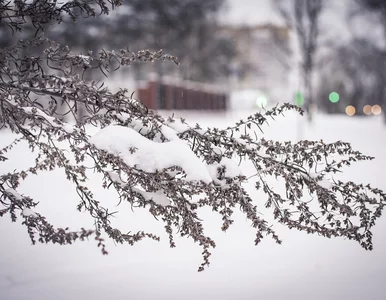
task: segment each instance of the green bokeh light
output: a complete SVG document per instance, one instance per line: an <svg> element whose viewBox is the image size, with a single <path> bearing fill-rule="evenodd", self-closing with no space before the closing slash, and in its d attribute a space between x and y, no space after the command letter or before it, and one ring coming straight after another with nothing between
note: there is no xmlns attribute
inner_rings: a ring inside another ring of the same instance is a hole
<svg viewBox="0 0 386 300"><path fill-rule="evenodd" d="M302 93L300 92L296 92L295 99L295 104L300 107L302 107L304 103L304 97Z"/></svg>
<svg viewBox="0 0 386 300"><path fill-rule="evenodd" d="M332 92L329 94L329 98L330 102L335 103L337 103L339 101L340 97L338 93L336 92Z"/></svg>
<svg viewBox="0 0 386 300"><path fill-rule="evenodd" d="M259 95L256 100L256 105L261 108L266 107L268 102L268 98L264 95Z"/></svg>

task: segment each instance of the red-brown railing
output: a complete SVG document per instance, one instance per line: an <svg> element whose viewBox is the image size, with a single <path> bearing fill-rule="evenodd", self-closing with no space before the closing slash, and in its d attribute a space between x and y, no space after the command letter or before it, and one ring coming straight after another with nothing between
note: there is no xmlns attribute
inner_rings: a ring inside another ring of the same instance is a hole
<svg viewBox="0 0 386 300"><path fill-rule="evenodd" d="M229 95L225 92L216 87L204 84L188 82L174 82L165 80L159 81L155 80L151 80L146 83L142 83L137 90L137 96L148 108L156 110L226 110L228 107Z"/></svg>

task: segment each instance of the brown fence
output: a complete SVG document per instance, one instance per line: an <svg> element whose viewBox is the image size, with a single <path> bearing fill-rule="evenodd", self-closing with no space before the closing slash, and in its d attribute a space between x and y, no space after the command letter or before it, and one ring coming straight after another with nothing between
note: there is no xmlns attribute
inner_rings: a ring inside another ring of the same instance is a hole
<svg viewBox="0 0 386 300"><path fill-rule="evenodd" d="M153 80L141 85L137 90L137 97L149 108L156 110L226 110L228 106L229 97L227 93L223 92L219 89L212 86L188 82L180 83L176 83L164 81L157 81Z"/></svg>

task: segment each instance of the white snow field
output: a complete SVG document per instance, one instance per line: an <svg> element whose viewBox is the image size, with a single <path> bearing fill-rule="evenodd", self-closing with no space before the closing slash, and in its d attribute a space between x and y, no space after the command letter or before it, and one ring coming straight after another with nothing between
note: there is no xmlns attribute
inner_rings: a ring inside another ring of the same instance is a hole
<svg viewBox="0 0 386 300"><path fill-rule="evenodd" d="M264 239L259 246L254 246L254 231L241 213L235 213L235 223L226 234L220 231L221 224L219 216L208 211L203 212L205 231L217 242L217 248L212 251L211 266L199 274L197 269L201 260L201 249L189 239L176 238L177 248L169 249L167 236L164 232L163 223L159 223L144 210L136 210L132 213L129 204L122 203L117 209L117 199L113 192L104 190L96 178L93 182L92 189L104 205L120 211L114 220L114 224L130 231L145 230L161 235L162 241L143 240L134 246L107 244L108 255L103 257L94 240L78 242L70 246L31 244L25 228L20 223L12 224L8 216L0 219L0 300L22 300L26 299L47 300L107 299L144 300L207 300L218 299L285 300L377 300L386 299L386 216L381 217L374 230L374 250L370 252L364 250L355 242L342 239L326 239L301 232L288 230L276 224L275 228L283 241L283 245L277 245L269 238ZM376 157L375 161L359 163L346 170L342 178L371 184L386 191L386 130L380 117L355 117L318 115L313 124L309 125L304 117L300 123L297 116L289 114L286 118L282 117L265 129L265 137L281 140L294 140L298 137L297 128L302 128L302 138L329 141L342 140L351 142L356 149ZM92 228L92 221L87 214L76 212L77 197L72 185L65 180L63 172L56 170L25 181L19 190L39 201L39 212L46 215L49 221L57 226L69 226L72 230L81 227ZM233 113L212 114L194 113L181 113L192 125L196 122L224 127L241 117L247 117L248 111ZM14 148L10 160L1 164L1 172L30 166L32 156L22 144ZM10 133L0 131L0 147L8 144L12 138ZM255 199L263 205L265 201L264 195L255 193ZM249 174L246 168L242 173Z"/></svg>

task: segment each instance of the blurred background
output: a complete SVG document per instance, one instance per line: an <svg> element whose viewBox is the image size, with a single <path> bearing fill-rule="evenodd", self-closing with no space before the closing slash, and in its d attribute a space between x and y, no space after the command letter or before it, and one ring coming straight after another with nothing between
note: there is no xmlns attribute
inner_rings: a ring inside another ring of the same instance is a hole
<svg viewBox="0 0 386 300"><path fill-rule="evenodd" d="M169 62L159 62L151 64L134 63L130 68L123 68L110 74L108 80L111 88L126 87L131 91L137 91L136 96L151 108L161 110L209 110L250 109L263 106L268 107L281 102L295 103L310 112L309 119L317 110L330 114L336 113L351 116L376 116L386 114L385 104L386 60L386 9L384 0L342 0L338 1L324 0L261 0L257 2L250 0L133 0L125 3L125 7L112 12L109 16L81 19L74 23L66 18L63 23L50 29L48 35L53 39L70 46L77 52L84 54L104 48L108 50L124 48L134 51L145 49L156 50L163 49L165 53L177 56L182 64L178 67ZM2 28L1 45L7 45L15 39L7 28ZM89 78L104 80L102 73L86 74Z"/></svg>
<svg viewBox="0 0 386 300"><path fill-rule="evenodd" d="M50 29L48 35L53 39L70 46L77 52L85 54L90 50L95 52L102 48L107 50L125 48L134 51L145 49L156 50L162 49L167 53L177 56L182 64L178 67L168 61L151 64L134 63L131 68L126 68L110 74L109 81L112 88L124 86L137 92L136 97L154 109L202 109L209 110L240 109L271 106L279 102L291 102L303 107L311 114L317 110L330 113L371 116L385 114L386 50L386 8L383 0L342 0L338 1L324 0L260 0L257 5L253 0L133 0L126 3L125 7L112 12L109 16L79 20L75 23L65 19L63 23ZM7 29L3 28L1 44L11 43L14 38ZM102 79L99 74L86 74L91 78Z"/></svg>
<svg viewBox="0 0 386 300"><path fill-rule="evenodd" d="M137 63L110 73L107 79L99 73L86 74L87 79L105 81L111 89L126 88L147 105L165 115L183 116L193 125L225 127L261 109L285 102L293 103L304 108L308 117L300 118L293 113L279 118L264 129L264 137L277 140L322 139L327 142L342 140L351 142L355 149L376 157L375 161L352 166L338 179L369 183L385 191L386 147L385 122L386 108L386 0L130 0L125 2L126 6L100 18L90 18L73 23L69 20L51 28L48 33L51 38L72 47L75 52L83 54L103 48L108 50L124 48L134 51L145 49L158 50L177 56L181 64L177 66L171 62ZM122 203L116 219L117 224L128 230L147 230L160 235L163 242L144 241L133 247L108 243L109 256L102 256L93 241L63 247L55 245L31 245L24 227L0 218L0 299L212 299L381 300L386 298L386 219L381 218L374 230L374 250L368 253L353 242L341 239L330 240L274 226L284 243L280 247L267 239L255 248L253 244L254 233L241 213L235 212L235 223L226 234L220 231L221 219L210 211L204 211L205 230L217 243L210 268L199 275L195 270L200 261L200 248L189 240L177 238L177 249L169 249L162 225L144 211L131 212L128 204ZM57 170L28 180L20 187L21 192L42 200L40 206L55 226L92 227L92 220L75 211L77 196L70 183ZM34 161L28 149L18 145L13 151L15 160L2 163L3 171L26 168ZM116 195L102 188L96 178L92 190L116 210ZM251 181L246 188L262 207L266 196L256 192ZM4 47L16 39L1 27L0 42ZM0 136L0 146L8 144L15 136L3 131ZM248 177L254 171L247 168L242 170Z"/></svg>

